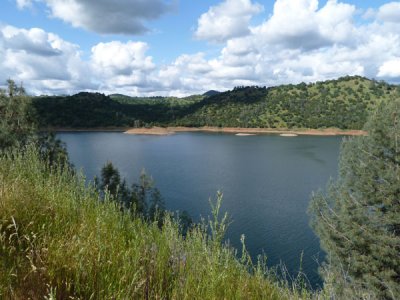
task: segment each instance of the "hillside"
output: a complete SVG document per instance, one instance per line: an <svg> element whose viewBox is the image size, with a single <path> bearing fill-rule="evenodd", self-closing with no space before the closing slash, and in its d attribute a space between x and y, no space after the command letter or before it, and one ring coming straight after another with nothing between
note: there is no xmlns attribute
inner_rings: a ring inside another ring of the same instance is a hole
<svg viewBox="0 0 400 300"><path fill-rule="evenodd" d="M210 97L189 107L174 124L182 126L207 126L240 127L291 128L320 128L335 127L343 129L361 129L370 110L383 100L395 95L400 95L400 88L382 82L378 82L357 76L355 77L346 77L335 80L308 84L286 85L268 88L262 87L238 87L233 90Z"/></svg>
<svg viewBox="0 0 400 300"><path fill-rule="evenodd" d="M33 106L40 127L104 127L115 126L119 127L166 126L183 126L196 127L200 126L274 128L325 128L334 127L342 129L361 129L370 111L383 100L400 95L400 87L357 76L349 76L333 80L307 84L303 83L296 85L285 85L274 87L237 87L233 90L208 96L200 95L183 98L169 97L131 97L119 94L107 96L95 93L80 93L76 95L64 97L38 97L33 100Z"/></svg>
<svg viewBox="0 0 400 300"><path fill-rule="evenodd" d="M192 96L184 98L168 97L133 97L117 94L107 96L103 94L82 92L71 96L54 96L36 97L32 99L32 103L33 113L40 127L45 128L49 127L78 128L117 127L140 127L149 124L163 124L175 119L177 113L184 108L202 100L204 96Z"/></svg>
<svg viewBox="0 0 400 300"><path fill-rule="evenodd" d="M208 97L216 95L220 93L219 91L214 90L210 90L206 92L202 95Z"/></svg>

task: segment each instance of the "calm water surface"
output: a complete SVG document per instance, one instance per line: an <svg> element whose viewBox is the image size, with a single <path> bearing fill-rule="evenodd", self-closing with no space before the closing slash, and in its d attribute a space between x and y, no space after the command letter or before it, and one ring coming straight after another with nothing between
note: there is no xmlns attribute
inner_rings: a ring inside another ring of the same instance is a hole
<svg viewBox="0 0 400 300"><path fill-rule="evenodd" d="M214 196L219 189L224 195L222 209L229 213L233 221L227 233L227 238L234 247L241 249L240 237L243 233L246 238L246 245L253 258L265 252L270 266L283 262L291 273L298 271L302 252L304 252L302 267L314 287L321 283L317 273L318 262L323 258L317 238L309 227L309 218L306 212L312 192L324 187L329 178L336 176L341 137L325 137L303 136L292 138L271 135L249 136L241 137L229 134L201 133L181 133L169 136L144 136L105 132L89 132L85 133L62 133L58 135L66 144L72 161L77 168L82 168L89 179L99 174L102 167L106 161L112 161L129 183L137 179L143 167L151 175L164 198L168 209L173 211L186 210L197 220L210 214L209 198Z"/></svg>

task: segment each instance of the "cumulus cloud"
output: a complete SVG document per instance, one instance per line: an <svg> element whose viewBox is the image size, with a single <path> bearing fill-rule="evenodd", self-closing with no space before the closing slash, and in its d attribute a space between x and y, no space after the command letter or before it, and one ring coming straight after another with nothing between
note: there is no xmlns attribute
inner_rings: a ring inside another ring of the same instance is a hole
<svg viewBox="0 0 400 300"><path fill-rule="evenodd" d="M253 29L254 34L258 35L265 42L295 49L301 48L306 50L310 50L327 46L337 43L343 43L350 42L355 37L352 36L353 30L352 18L356 8L350 4L339 3L335 0L329 0L324 7L318 10L318 0L277 0L274 6L273 15L267 21Z"/></svg>
<svg viewBox="0 0 400 300"><path fill-rule="evenodd" d="M147 76L155 67L151 56L147 56L148 45L143 42L135 42L131 41L124 43L116 41L105 43L100 43L92 47L91 64L98 77L102 78L103 88L109 89L115 86L120 87L129 86L142 86L146 84Z"/></svg>
<svg viewBox="0 0 400 300"><path fill-rule="evenodd" d="M159 18L159 17L171 9L171 5L164 0L99 0L95 1L81 0L40 0L46 3L50 11L52 17L58 18L70 24L75 27L79 27L91 31L104 34L140 34L148 31L146 24L147 21ZM17 0L18 7L23 8L31 4L32 0Z"/></svg>
<svg viewBox="0 0 400 300"><path fill-rule="evenodd" d="M3 73L31 83L39 91L50 91L63 93L91 89L107 93L123 93L133 95L174 95L179 96L202 93L210 89L227 90L239 85L271 85L306 82L338 78L347 75L360 75L372 78L379 78L395 82L400 80L400 29L395 17L397 2L393 2L376 9L361 23L354 20L360 16L356 6L337 0L329 0L323 4L316 0L277 0L271 15L258 24L249 26L250 17L261 10L261 6L250 1L223 0L220 4L212 7L200 18L196 35L207 40L222 43L221 50L216 54L205 52L181 54L171 62L157 65L148 53L150 45L139 41L112 41L93 45L88 59L84 59L78 46L67 42L55 35L39 29L19 29L11 27L0 27L0 57L5 57L0 63L0 80ZM233 19L243 25L238 29L234 26L222 26L214 18L225 15L232 17L237 13L238 17ZM202 17L205 25L199 24Z"/></svg>
<svg viewBox="0 0 400 300"><path fill-rule="evenodd" d="M242 36L228 37L219 56L202 62L203 66L211 70L203 76L193 71L187 74L182 66L177 70L176 62L168 69L170 78L174 78L173 86L183 89L187 82L178 79L179 74L188 78L201 78L200 84L204 84L203 90L207 90L211 85L229 89L236 85L274 85L288 83L295 83L331 79L346 75L360 75L369 77L396 78L398 67L392 58L400 52L400 33L397 27L387 22L377 23L373 20L361 25L354 22L357 11L355 6L335 0L328 0L322 7L318 0L276 0L272 15L259 25L250 27L250 32ZM187 67L197 58L193 56L187 56ZM188 89L193 88L187 84Z"/></svg>
<svg viewBox="0 0 400 300"><path fill-rule="evenodd" d="M379 8L378 14L378 18L383 21L386 22L400 23L400 2L396 1L398 2L392 2L385 4Z"/></svg>
<svg viewBox="0 0 400 300"><path fill-rule="evenodd" d="M212 6L206 13L202 14L198 21L198 26L194 36L199 39L208 40L214 42L223 42L231 38L245 35L249 33L249 22L252 16L262 11L262 6L256 3L252 3L251 0L225 0L225 1L216 6Z"/></svg>
<svg viewBox="0 0 400 300"><path fill-rule="evenodd" d="M0 27L0 52L3 58L0 63L0 73L4 74L18 81L25 82L28 90L32 93L62 93L75 91L81 89L94 88L98 87L91 83L91 76L90 71L87 65L81 58L78 46L63 40L55 34L48 33L39 28L25 29L16 28L11 26Z"/></svg>
<svg viewBox="0 0 400 300"><path fill-rule="evenodd" d="M154 69L154 65L150 56L146 56L146 52L148 49L148 44L141 42L133 42L131 41L124 43L117 41L113 41L108 43L100 43L92 48L92 61L94 65L98 70L109 74L124 75L129 75L132 71L140 69L144 71Z"/></svg>
<svg viewBox="0 0 400 300"><path fill-rule="evenodd" d="M384 62L379 68L379 72L378 75L379 77L394 78L399 78L400 80L400 57L395 59Z"/></svg>
<svg viewBox="0 0 400 300"><path fill-rule="evenodd" d="M54 56L61 55L61 51L52 45L54 41L54 36L50 36L45 32L41 29L35 28L28 30L21 30L11 27L5 27L3 31L5 45L8 49L18 51L22 51L28 53L35 54L41 56Z"/></svg>

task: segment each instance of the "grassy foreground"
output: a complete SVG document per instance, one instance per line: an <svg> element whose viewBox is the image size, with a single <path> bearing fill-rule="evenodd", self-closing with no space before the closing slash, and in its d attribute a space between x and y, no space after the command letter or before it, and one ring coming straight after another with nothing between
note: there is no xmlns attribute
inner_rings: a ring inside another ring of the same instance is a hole
<svg viewBox="0 0 400 300"><path fill-rule="evenodd" d="M35 149L29 146L24 152L20 150L0 156L0 299L188 299L287 299L310 298L308 291L285 287L272 279L263 264L252 265L246 253L242 254L242 259L237 259L233 251L220 243L224 225L215 219L208 228L204 226L191 230L185 238L179 233L179 225L167 217L162 230L155 224L149 224L138 218L133 218L121 212L111 200L99 201L99 195L93 187L86 187L84 178L59 169L51 169L39 159ZM210 229L213 233L210 237L206 232Z"/></svg>

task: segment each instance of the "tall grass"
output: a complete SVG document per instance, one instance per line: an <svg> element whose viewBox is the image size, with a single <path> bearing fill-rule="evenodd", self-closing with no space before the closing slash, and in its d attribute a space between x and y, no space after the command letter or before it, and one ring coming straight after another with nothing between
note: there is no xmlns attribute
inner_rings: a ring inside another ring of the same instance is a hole
<svg viewBox="0 0 400 300"><path fill-rule="evenodd" d="M167 216L163 226L159 228L157 222L150 224L140 219L121 213L120 208L110 199L101 200L95 188L86 185L83 176L71 173L67 168L52 168L39 159L37 151L32 147L27 147L24 151L18 150L11 153L0 155L0 298L23 299L222 299L272 299L309 298L309 294L303 290L299 292L282 286L268 277L269 272L261 261L253 266L244 248L241 259L237 259L233 250L220 244L222 232L225 228L218 218L217 205L213 207L215 218L210 222L213 235L208 235L209 225L195 227L184 237L180 234L179 225Z"/></svg>

